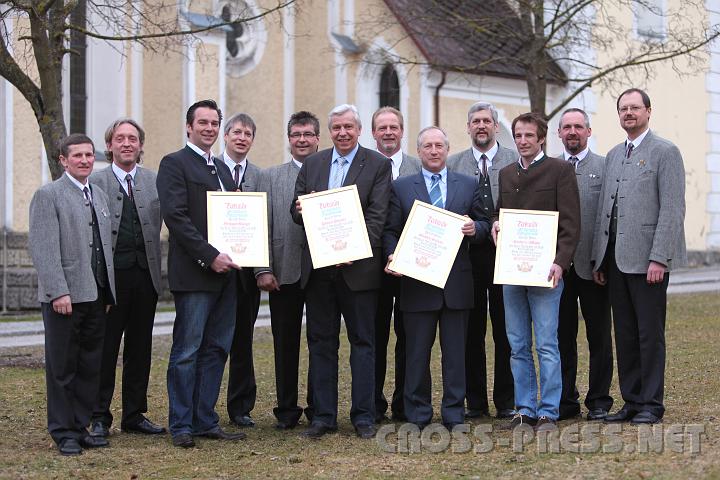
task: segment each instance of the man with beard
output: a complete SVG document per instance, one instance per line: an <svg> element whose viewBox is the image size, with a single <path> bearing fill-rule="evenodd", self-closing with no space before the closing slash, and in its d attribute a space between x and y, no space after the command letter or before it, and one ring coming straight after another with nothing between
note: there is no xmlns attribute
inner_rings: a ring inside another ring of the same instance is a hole
<svg viewBox="0 0 720 480"><path fill-rule="evenodd" d="M609 393L613 367L610 310L607 287L593 283L591 260L594 227L597 217L599 196L602 184L605 158L589 151L588 140L592 133L588 116L582 109L570 108L561 115L558 133L564 146L563 158L574 166L580 197L581 223L581 236L570 267L563 275L564 287L560 302L558 329L558 345L560 353L563 383L559 411L560 420L580 415L579 394L576 386L577 360L578 299L586 328L586 336L589 348L589 385L585 400L588 420L602 420L612 406L613 400Z"/></svg>
<svg viewBox="0 0 720 480"><path fill-rule="evenodd" d="M475 303L468 324L466 354L467 418L476 418L489 415L487 392L487 380L485 342L487 324L488 302L495 350L493 400L498 418L510 418L514 413L514 398L512 373L510 367L510 348L505 331L505 315L503 303L502 286L493 283L495 256L495 246L489 235L482 241L469 247L473 273ZM499 130L498 113L492 103L478 102L471 106L468 112L467 130L472 142L471 148L447 158L449 170L478 178L484 212L490 218L494 213L499 195L498 184L500 169L517 161L517 154L512 150L502 146L495 140Z"/></svg>
<svg viewBox="0 0 720 480"><path fill-rule="evenodd" d="M392 317L394 321L394 329L396 337L395 350L395 383L391 406L392 420L405 420L403 400L405 369L405 335L401 311L396 304L399 291L399 283L396 277L389 275L383 275L382 286L379 293L378 306L375 321L375 406L376 423L383 420L388 407L388 402L383 392L387 363L387 348ZM400 111L392 107L382 107L372 115L372 133L376 143L377 151L387 157L391 163L393 179L421 172L420 161L415 157L409 156L401 150L404 127L403 117Z"/></svg>

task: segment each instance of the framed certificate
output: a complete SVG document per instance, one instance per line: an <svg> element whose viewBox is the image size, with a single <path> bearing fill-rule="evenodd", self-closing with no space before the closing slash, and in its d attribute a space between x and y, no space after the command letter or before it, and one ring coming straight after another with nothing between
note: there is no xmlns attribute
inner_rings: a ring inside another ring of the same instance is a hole
<svg viewBox="0 0 720 480"><path fill-rule="evenodd" d="M269 267L268 227L267 212L267 194L263 192L207 192L208 242L221 252L229 255L236 264L242 267Z"/></svg>
<svg viewBox="0 0 720 480"><path fill-rule="evenodd" d="M461 230L462 226L469 221L467 217L415 200L402 232L388 269L440 288L444 287L464 236Z"/></svg>
<svg viewBox="0 0 720 480"><path fill-rule="evenodd" d="M320 268L366 258L373 257L364 217L356 185L348 186L300 196L303 222L314 269Z"/></svg>
<svg viewBox="0 0 720 480"><path fill-rule="evenodd" d="M529 210L501 209L499 215L499 227L494 274L494 283L501 284L548 287L552 287L552 279L548 281L548 274L555 258L558 226L558 212Z"/></svg>

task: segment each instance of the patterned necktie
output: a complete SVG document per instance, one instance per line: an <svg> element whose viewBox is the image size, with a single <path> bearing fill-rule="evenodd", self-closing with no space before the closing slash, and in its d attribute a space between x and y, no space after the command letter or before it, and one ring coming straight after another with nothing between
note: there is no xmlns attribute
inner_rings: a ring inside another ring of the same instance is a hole
<svg viewBox="0 0 720 480"><path fill-rule="evenodd" d="M125 176L125 180L127 183L127 190L130 200L134 202L134 193L132 185L132 177L129 173Z"/></svg>
<svg viewBox="0 0 720 480"><path fill-rule="evenodd" d="M336 160L337 165L332 179L329 185L329 189L339 188L342 186L344 173L344 166L348 161L343 157L338 157Z"/></svg>
<svg viewBox="0 0 720 480"><path fill-rule="evenodd" d="M577 168L577 165L579 161L578 157L574 156L572 156L569 158L569 162L574 166L572 167Z"/></svg>
<svg viewBox="0 0 720 480"><path fill-rule="evenodd" d="M240 164L236 164L234 168L234 180L235 184L239 189L240 187L240 181L241 177L242 165Z"/></svg>
<svg viewBox="0 0 720 480"><path fill-rule="evenodd" d="M482 173L483 177L487 177L487 162L488 158L484 153L481 155L482 165Z"/></svg>
<svg viewBox="0 0 720 480"><path fill-rule="evenodd" d="M439 208L444 208L440 186L441 174L433 174L431 177L432 182L429 194L432 205L433 205Z"/></svg>
<svg viewBox="0 0 720 480"><path fill-rule="evenodd" d="M633 143L629 143L626 148L626 158L630 158L630 156L634 148L634 144Z"/></svg>
<svg viewBox="0 0 720 480"><path fill-rule="evenodd" d="M92 201L88 187L84 187L83 190L86 200L90 203L92 203Z"/></svg>

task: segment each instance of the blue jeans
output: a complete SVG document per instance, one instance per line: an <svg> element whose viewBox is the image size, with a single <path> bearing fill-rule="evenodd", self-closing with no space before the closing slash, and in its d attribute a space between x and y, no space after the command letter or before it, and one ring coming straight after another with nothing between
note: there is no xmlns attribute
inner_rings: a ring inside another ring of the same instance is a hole
<svg viewBox="0 0 720 480"><path fill-rule="evenodd" d="M176 315L173 331L173 341L169 361L167 376L169 407L169 427L171 435L204 433L217 428L219 419L215 407L219 394L224 369L232 341L235 323L236 297L236 275L232 272L220 292L174 292Z"/></svg>
<svg viewBox="0 0 720 480"><path fill-rule="evenodd" d="M515 403L517 412L533 418L544 416L557 421L559 414L559 407L562 385L561 366L557 338L558 325L559 303L563 288L562 279L556 288L530 287L507 285L503 286L506 331L511 349L511 368L514 379ZM540 401L538 405L537 395L538 391L534 360L532 351L534 329L535 340L540 372Z"/></svg>

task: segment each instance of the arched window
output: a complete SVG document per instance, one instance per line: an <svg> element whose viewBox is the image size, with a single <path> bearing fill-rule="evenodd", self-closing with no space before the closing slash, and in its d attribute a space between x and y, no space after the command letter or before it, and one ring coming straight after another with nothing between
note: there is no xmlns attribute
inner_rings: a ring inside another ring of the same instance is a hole
<svg viewBox="0 0 720 480"><path fill-rule="evenodd" d="M379 101L379 107L388 106L393 107L399 110L400 108L400 87L397 73L392 64L386 64L382 71L380 78Z"/></svg>

